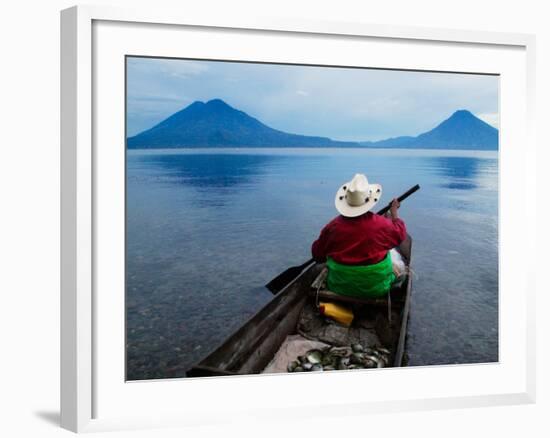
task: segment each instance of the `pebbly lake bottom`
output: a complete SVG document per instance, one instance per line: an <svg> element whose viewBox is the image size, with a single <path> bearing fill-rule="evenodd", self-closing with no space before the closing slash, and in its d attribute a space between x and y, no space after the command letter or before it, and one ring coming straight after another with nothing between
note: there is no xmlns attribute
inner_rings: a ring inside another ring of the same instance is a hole
<svg viewBox="0 0 550 438"><path fill-rule="evenodd" d="M126 293L127 380L135 380L185 376L185 370L201 359L273 297L263 286L280 272L309 258L311 245L324 225L335 216L334 197L337 188L358 172L365 173L371 182L384 185L380 207L416 183L422 189L403 203L400 212L413 239L413 263L414 277L407 345L409 365L465 364L498 361L498 152L376 149L235 149L131 150L127 152Z"/></svg>

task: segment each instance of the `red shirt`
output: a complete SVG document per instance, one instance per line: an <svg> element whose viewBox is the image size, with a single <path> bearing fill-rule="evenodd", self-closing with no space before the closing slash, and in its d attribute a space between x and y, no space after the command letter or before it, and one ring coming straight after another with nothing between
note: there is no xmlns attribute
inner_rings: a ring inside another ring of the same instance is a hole
<svg viewBox="0 0 550 438"><path fill-rule="evenodd" d="M348 265L367 265L380 262L386 255L389 250L399 245L406 238L406 225L401 219L391 219L368 211L366 214L353 218L341 216L336 217L323 228L319 237L312 245L312 254L314 259L319 262L324 262L328 256L338 263Z"/></svg>

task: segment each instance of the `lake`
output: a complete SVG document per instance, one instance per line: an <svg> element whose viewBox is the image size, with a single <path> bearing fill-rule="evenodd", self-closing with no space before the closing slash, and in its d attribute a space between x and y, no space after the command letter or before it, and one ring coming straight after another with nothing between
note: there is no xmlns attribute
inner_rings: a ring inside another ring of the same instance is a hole
<svg viewBox="0 0 550 438"><path fill-rule="evenodd" d="M264 285L279 273L310 258L310 247L324 225L338 214L333 206L336 190L356 173L365 173L371 183L383 184L383 196L376 208L380 208L415 184L420 184L421 190L402 203L400 213L413 239L413 288L407 346L409 365L429 365L498 362L498 152L480 151L403 150L391 149L237 149L128 150L127 155L127 256L126 264L127 378L131 380L185 376L184 370L202 358L273 297Z"/></svg>

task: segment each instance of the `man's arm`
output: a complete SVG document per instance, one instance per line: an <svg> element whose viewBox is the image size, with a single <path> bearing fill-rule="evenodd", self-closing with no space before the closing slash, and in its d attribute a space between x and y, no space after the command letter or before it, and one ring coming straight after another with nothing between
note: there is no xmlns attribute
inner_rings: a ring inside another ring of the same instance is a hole
<svg viewBox="0 0 550 438"><path fill-rule="evenodd" d="M384 240L388 249L394 248L400 244L405 239L407 234L406 227L405 223L400 219L398 214L398 210L400 206L400 203L395 197L392 201L389 212L389 215L391 219L391 223L388 230L384 234Z"/></svg>

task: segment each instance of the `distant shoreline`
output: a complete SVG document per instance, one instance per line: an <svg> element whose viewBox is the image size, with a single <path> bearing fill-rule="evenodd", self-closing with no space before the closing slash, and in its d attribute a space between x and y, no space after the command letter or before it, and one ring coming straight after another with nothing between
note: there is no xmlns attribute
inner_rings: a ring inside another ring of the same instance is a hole
<svg viewBox="0 0 550 438"><path fill-rule="evenodd" d="M199 147L191 146L193 147L141 148L126 148L126 152L135 152L166 153L184 152L188 153L197 152L206 152L210 153L234 151L234 152L259 151L271 152L298 151L311 151L315 150L320 151L334 152L341 151L363 151L380 152L384 151L407 152L442 153L455 154L457 153L462 154L470 152L473 153L486 153L490 154L499 153L499 149L459 149L455 148L451 149L439 148L408 148L386 147L314 147L310 146L298 147L273 147L241 146Z"/></svg>

